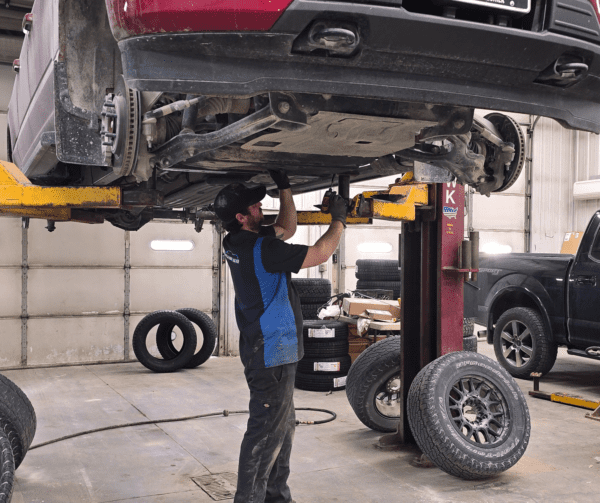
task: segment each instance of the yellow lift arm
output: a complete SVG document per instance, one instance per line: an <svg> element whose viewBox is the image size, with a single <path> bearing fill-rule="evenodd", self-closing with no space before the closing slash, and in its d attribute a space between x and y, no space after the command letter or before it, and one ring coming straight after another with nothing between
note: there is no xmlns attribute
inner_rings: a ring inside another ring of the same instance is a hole
<svg viewBox="0 0 600 503"><path fill-rule="evenodd" d="M371 224L373 219L379 219L395 221L414 221L416 217L416 208L427 206L429 202L429 193L428 184L415 182L413 178L413 173L409 172L393 184L389 185L388 189L383 191L366 191L354 197L351 203L351 211L347 218L347 224ZM298 225L326 225L331 223L331 215L316 211L298 211Z"/></svg>
<svg viewBox="0 0 600 503"><path fill-rule="evenodd" d="M58 221L75 221L87 223L103 223L102 216L80 210L93 209L118 209L130 206L125 204L121 187L44 187L33 185L21 171L12 163L0 161L0 216L30 217ZM399 221L415 221L416 207L428 206L428 184L414 182L411 171L384 191L367 191L354 197L351 203L351 211L347 219L347 224L370 224L374 218L379 219ZM331 215L316 211L298 211L298 225L328 225L331 221ZM147 204L153 205L149 200Z"/></svg>
<svg viewBox="0 0 600 503"><path fill-rule="evenodd" d="M76 221L88 223L103 223L103 218L92 213L79 211L86 209L109 208L115 209L122 208L123 198L121 188L117 187L44 187L33 185L23 173L12 163L0 161L0 215L5 216L25 217L45 219L56 221Z"/></svg>

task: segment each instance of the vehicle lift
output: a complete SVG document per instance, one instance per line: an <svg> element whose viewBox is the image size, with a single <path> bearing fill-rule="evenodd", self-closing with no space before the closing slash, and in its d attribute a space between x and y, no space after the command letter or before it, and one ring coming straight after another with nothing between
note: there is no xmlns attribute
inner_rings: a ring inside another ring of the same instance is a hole
<svg viewBox="0 0 600 503"><path fill-rule="evenodd" d="M411 170L386 190L363 192L352 199L347 224L371 224L374 218L402 222L400 238L399 259L401 270L401 363L401 381L403 402L405 405L410 385L420 369L438 357L454 351L461 351L463 342L463 282L470 277L476 280L477 266L478 234L471 232L471 241L464 241L464 187L456 183L427 183L414 181ZM46 219L50 221L72 221L88 223L101 223L104 219L82 209L120 209L147 205L147 202L131 197L119 187L42 187L33 185L14 164L0 161L0 216L8 216ZM381 445L413 443L405 407L401 407L401 417L397 433L381 438ZM331 221L331 215L318 211L298 211L298 225L328 225ZM338 184L340 195L349 201L350 176L341 175Z"/></svg>
<svg viewBox="0 0 600 503"><path fill-rule="evenodd" d="M369 224L374 218L402 222L399 252L399 264L401 268L401 384L403 404L406 404L410 385L421 368L442 355L463 349L463 282L477 279L479 239L477 231L470 233L470 240L464 240L465 188L457 183L427 183L414 181L412 172L408 172L385 191L364 192L353 198L350 205L352 209L347 219L348 224ZM398 432L380 438L380 446L414 443L404 406L401 406ZM330 224L331 216L320 212L300 212L298 216L298 225ZM338 192L349 201L349 177L340 176Z"/></svg>

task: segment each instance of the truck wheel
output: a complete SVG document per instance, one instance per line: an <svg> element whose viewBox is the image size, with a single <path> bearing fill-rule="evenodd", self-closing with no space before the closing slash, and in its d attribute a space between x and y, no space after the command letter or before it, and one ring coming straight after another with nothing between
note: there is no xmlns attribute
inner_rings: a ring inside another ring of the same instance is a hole
<svg viewBox="0 0 600 503"><path fill-rule="evenodd" d="M197 344L197 337L194 327L187 317L182 314L175 311L164 310L151 313L145 316L139 323L134 332L132 340L132 346L136 357L145 367L155 372L163 373L175 371L186 366L194 354ZM183 344L179 353L173 359L163 359L153 356L150 352L146 343L149 333L154 327L164 323L178 326L182 333L183 337Z"/></svg>
<svg viewBox="0 0 600 503"><path fill-rule="evenodd" d="M2 431L0 431L0 503L10 503L12 498L14 479L14 475L15 467L13 454L10 441Z"/></svg>
<svg viewBox="0 0 600 503"><path fill-rule="evenodd" d="M551 370L557 358L557 346L545 331L543 321L539 313L533 309L529 308L517 307L509 310L502 314L496 323L494 333L494 348L496 356L499 362L514 378L530 379L530 373L535 372L545 374Z"/></svg>
<svg viewBox="0 0 600 503"><path fill-rule="evenodd" d="M30 446L36 432L37 420L34 408L27 396L18 386L5 376L0 375L0 429L8 439L11 445L14 457L15 469L19 467L25 456Z"/></svg>
<svg viewBox="0 0 600 503"><path fill-rule="evenodd" d="M346 376L351 365L351 358L348 354L340 356L332 357L322 357L304 358L298 362L297 372L306 375L330 375L333 373L342 373Z"/></svg>
<svg viewBox="0 0 600 503"><path fill-rule="evenodd" d="M201 311L191 308L184 308L176 311L182 314L197 326L202 336L202 342L200 347L185 366L185 368L195 368L207 361L213 353L217 340L217 332L216 327L210 317ZM175 326L175 323L159 324L156 337L157 348L160 353L166 360L174 358L179 354L179 350L176 349L171 339L171 334Z"/></svg>
<svg viewBox="0 0 600 503"><path fill-rule="evenodd" d="M380 280L387 281L400 281L400 275L399 264L397 260L382 260L360 259L356 261L355 270L355 275L357 279L371 281L376 281Z"/></svg>
<svg viewBox="0 0 600 503"><path fill-rule="evenodd" d="M304 339L304 358L336 357L347 356L349 352L349 344L348 340L339 340L331 342L314 342L311 340Z"/></svg>
<svg viewBox="0 0 600 503"><path fill-rule="evenodd" d="M478 343L477 336L475 335L471 335L471 336L463 338L463 351L472 352L477 352L477 347Z"/></svg>
<svg viewBox="0 0 600 503"><path fill-rule="evenodd" d="M360 354L352 365L348 374L346 385L346 393L350 404L357 416L364 425L374 430L382 432L393 432L397 429L402 401L400 385L400 337L395 336L380 341L370 346Z"/></svg>
<svg viewBox="0 0 600 503"><path fill-rule="evenodd" d="M483 479L498 474L512 467L524 454L530 438L530 416L524 396L514 379L496 362L480 354L463 352L453 352L436 359L420 371L410 388L407 403L407 413L411 430L418 446L431 461L444 471L454 476L469 480Z"/></svg>
<svg viewBox="0 0 600 503"><path fill-rule="evenodd" d="M305 374L300 372L296 372L295 383L295 387L302 390L311 391L340 391L344 389L346 385L346 372L331 373L330 375L320 374Z"/></svg>
<svg viewBox="0 0 600 503"><path fill-rule="evenodd" d="M321 302L317 303L301 303L301 309L303 320L319 320L318 315L319 311L327 302Z"/></svg>
<svg viewBox="0 0 600 503"><path fill-rule="evenodd" d="M312 278L296 278L292 280L292 285L295 287L302 302L300 303L326 303L331 297L331 283L328 279Z"/></svg>

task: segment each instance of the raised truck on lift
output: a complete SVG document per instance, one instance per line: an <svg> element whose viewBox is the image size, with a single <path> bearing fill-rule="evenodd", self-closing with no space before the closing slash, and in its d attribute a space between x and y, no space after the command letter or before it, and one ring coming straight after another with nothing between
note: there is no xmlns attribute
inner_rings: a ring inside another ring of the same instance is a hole
<svg viewBox="0 0 600 503"><path fill-rule="evenodd" d="M265 169L273 168L287 171L295 194L328 187L334 174L353 182L403 173L422 163L444 168L461 183L473 185L483 195L512 186L523 166L523 134L513 119L498 112L475 115L475 108L549 116L566 126L600 133L600 27L597 2L577 0L518 0L509 3L484 0L323 1L279 0L257 2L165 0L149 2L118 0L37 0L23 24L26 33L8 113L9 158L35 186L120 187L128 196L117 208L86 207L76 213L78 221L109 221L122 229L135 230L156 217L195 221L199 229L217 192L229 182L264 183L277 194Z"/></svg>
<svg viewBox="0 0 600 503"><path fill-rule="evenodd" d="M465 316L486 327L487 342L493 344L497 360L516 378L530 378L532 373L545 374L551 370L556 360L558 346L565 346L569 354L600 360L600 210L591 217L576 254L562 254L518 253L491 255L480 254L478 280L466 285L464 294Z"/></svg>

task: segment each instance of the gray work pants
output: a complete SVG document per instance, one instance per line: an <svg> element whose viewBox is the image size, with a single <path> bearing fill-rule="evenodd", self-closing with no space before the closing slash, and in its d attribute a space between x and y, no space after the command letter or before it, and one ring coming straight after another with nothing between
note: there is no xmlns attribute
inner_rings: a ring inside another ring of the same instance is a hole
<svg viewBox="0 0 600 503"><path fill-rule="evenodd" d="M287 481L290 472L289 463L295 427L295 413L293 401L293 392L297 362L276 367L261 369L246 369L245 373L250 392L250 415L240 451L237 488L234 503L288 503L292 501Z"/></svg>

